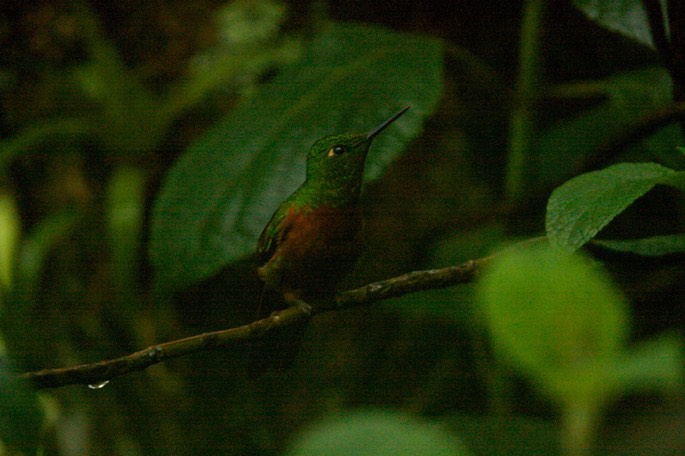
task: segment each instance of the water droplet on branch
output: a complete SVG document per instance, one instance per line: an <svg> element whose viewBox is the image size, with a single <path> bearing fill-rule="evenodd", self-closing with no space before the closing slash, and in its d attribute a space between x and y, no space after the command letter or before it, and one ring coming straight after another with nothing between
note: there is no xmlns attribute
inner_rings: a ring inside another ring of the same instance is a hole
<svg viewBox="0 0 685 456"><path fill-rule="evenodd" d="M96 383L88 384L88 388L93 389L100 389L107 385L109 382L109 380L107 380L100 382Z"/></svg>

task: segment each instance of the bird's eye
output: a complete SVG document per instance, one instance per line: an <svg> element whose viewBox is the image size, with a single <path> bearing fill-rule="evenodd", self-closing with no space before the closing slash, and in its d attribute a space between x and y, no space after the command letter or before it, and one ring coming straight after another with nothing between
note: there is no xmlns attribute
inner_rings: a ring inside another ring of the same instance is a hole
<svg viewBox="0 0 685 456"><path fill-rule="evenodd" d="M345 146L341 145L336 145L329 150L328 156L331 157L336 155L340 155L344 154L347 150Z"/></svg>

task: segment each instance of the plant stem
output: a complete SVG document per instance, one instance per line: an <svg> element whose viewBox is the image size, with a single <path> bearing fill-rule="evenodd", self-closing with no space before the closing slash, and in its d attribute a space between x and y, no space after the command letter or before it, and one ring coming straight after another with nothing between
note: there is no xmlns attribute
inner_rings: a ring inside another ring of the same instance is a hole
<svg viewBox="0 0 685 456"><path fill-rule="evenodd" d="M565 403L562 417L561 440L561 454L564 456L578 456L591 454L593 443L593 438L596 427L599 421L599 408L597 403L587 398L579 398Z"/></svg>
<svg viewBox="0 0 685 456"><path fill-rule="evenodd" d="M544 0L527 0L524 4L524 11L519 54L519 68L518 77L510 123L510 140L505 187L506 197L510 203L514 203L522 199L530 181L530 162L529 158L534 130L533 109L538 88L540 68L539 47Z"/></svg>

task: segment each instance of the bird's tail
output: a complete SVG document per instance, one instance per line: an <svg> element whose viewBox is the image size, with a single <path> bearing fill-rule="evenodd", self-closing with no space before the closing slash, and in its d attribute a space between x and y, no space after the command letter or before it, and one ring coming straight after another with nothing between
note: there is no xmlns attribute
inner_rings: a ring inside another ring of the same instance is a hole
<svg viewBox="0 0 685 456"><path fill-rule="evenodd" d="M249 358L249 375L254 378L269 372L282 372L292 367L296 359L302 344L307 324L307 320L291 325L272 329L260 337L254 340ZM265 318L275 311L288 307L282 296L278 293L263 289L262 292L258 318Z"/></svg>

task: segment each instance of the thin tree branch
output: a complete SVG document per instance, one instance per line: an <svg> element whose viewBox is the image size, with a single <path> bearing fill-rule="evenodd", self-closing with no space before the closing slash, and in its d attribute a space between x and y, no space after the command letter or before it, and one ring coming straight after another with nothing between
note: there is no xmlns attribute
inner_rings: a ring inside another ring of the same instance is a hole
<svg viewBox="0 0 685 456"><path fill-rule="evenodd" d="M438 269L410 272L397 277L369 284L360 288L343 292L337 295L334 303L328 306L309 308L305 306L293 306L277 312L266 318L241 326L197 335L152 346L119 358L65 368L47 369L21 374L20 377L32 383L38 389L51 388L75 384L97 385L128 373L144 370L148 367L170 359L227 346L237 341L256 338L273 328L291 325L312 315L329 311L368 305L383 300L423 290L441 288L473 281L482 268L493 257L485 257L480 259L470 260L460 265Z"/></svg>
<svg viewBox="0 0 685 456"><path fill-rule="evenodd" d="M336 298L337 309L340 309L368 305L375 302L392 298L415 292L431 289L443 288L473 281L480 271L483 265L490 261L492 257L485 257L480 259L470 260L460 265L443 268L410 272L387 280L372 283L363 287L341 293ZM326 308L316 308L315 313L330 310Z"/></svg>

